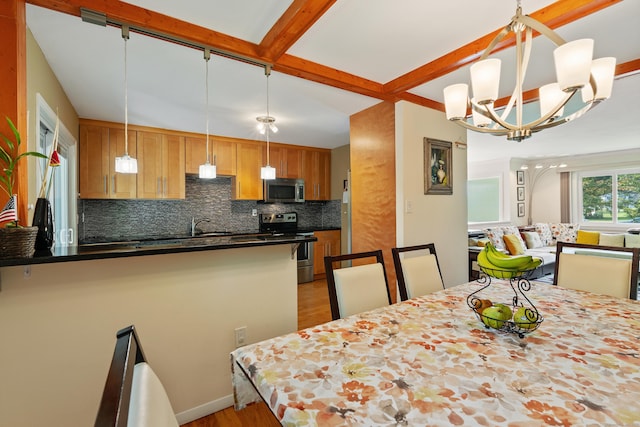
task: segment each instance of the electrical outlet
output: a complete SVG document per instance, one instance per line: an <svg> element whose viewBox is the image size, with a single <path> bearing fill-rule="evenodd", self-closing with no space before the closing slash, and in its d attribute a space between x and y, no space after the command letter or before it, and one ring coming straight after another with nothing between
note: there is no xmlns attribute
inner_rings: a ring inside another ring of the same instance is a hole
<svg viewBox="0 0 640 427"><path fill-rule="evenodd" d="M255 217L257 216L257 209L252 209L252 216Z"/></svg>
<svg viewBox="0 0 640 427"><path fill-rule="evenodd" d="M246 333L247 329L246 326L242 326L244 327L239 327L235 329L235 344L236 348L246 345Z"/></svg>

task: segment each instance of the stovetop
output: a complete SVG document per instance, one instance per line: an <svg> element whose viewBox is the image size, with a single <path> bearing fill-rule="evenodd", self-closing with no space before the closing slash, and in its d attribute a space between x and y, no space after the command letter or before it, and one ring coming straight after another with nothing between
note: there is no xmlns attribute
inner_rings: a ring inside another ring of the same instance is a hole
<svg viewBox="0 0 640 427"><path fill-rule="evenodd" d="M297 212L288 212L290 213L270 214L260 214L259 221L259 231L263 233L284 234L295 235L297 232Z"/></svg>

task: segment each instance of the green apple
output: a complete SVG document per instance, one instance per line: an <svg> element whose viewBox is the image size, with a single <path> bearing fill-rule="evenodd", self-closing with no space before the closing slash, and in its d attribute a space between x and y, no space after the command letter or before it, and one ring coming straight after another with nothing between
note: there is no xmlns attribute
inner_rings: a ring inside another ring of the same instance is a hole
<svg viewBox="0 0 640 427"><path fill-rule="evenodd" d="M501 303L498 303L494 305L501 308L502 315L501 320L509 320L511 319L513 314L511 309L510 307L506 305Z"/></svg>
<svg viewBox="0 0 640 427"><path fill-rule="evenodd" d="M497 329L501 329L504 325L506 320L510 318L505 310L505 306L496 304L483 310L481 317L484 324L488 326ZM509 312L511 311L509 308Z"/></svg>
<svg viewBox="0 0 640 427"><path fill-rule="evenodd" d="M519 307L516 311L514 317L514 321L517 326L524 329L532 329L536 327L538 318L538 314L534 311L528 308L524 307Z"/></svg>

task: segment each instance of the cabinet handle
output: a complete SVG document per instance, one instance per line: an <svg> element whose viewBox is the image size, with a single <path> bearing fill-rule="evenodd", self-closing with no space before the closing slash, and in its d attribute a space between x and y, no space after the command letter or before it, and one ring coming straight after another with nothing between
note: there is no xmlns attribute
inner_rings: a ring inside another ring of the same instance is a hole
<svg viewBox="0 0 640 427"><path fill-rule="evenodd" d="M116 180L116 178L115 173L112 177L112 193L117 193Z"/></svg>
<svg viewBox="0 0 640 427"><path fill-rule="evenodd" d="M161 188L161 177L157 178L157 192L156 194L160 196L161 194L162 189Z"/></svg>
<svg viewBox="0 0 640 427"><path fill-rule="evenodd" d="M163 179L163 196L166 197L167 197L167 179L165 176Z"/></svg>
<svg viewBox="0 0 640 427"><path fill-rule="evenodd" d="M109 176L105 175L103 177L103 190L104 194L108 194L107 189L107 181L108 177Z"/></svg>

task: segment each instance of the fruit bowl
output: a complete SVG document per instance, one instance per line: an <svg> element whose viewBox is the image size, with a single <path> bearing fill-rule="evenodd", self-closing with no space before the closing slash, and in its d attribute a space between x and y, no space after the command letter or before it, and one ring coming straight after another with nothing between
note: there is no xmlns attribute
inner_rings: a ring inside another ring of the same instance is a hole
<svg viewBox="0 0 640 427"><path fill-rule="evenodd" d="M544 320L543 316L539 314L535 307L526 307L522 305L511 305L499 303L495 303L487 299L481 299L471 294L467 300L468 304L485 327L505 332L517 334L521 338L537 329Z"/></svg>
<svg viewBox="0 0 640 427"><path fill-rule="evenodd" d="M492 268L485 266L478 265L479 269L488 276L500 279L511 279L528 278L533 272L536 268L526 269L522 269L510 270L506 269Z"/></svg>

